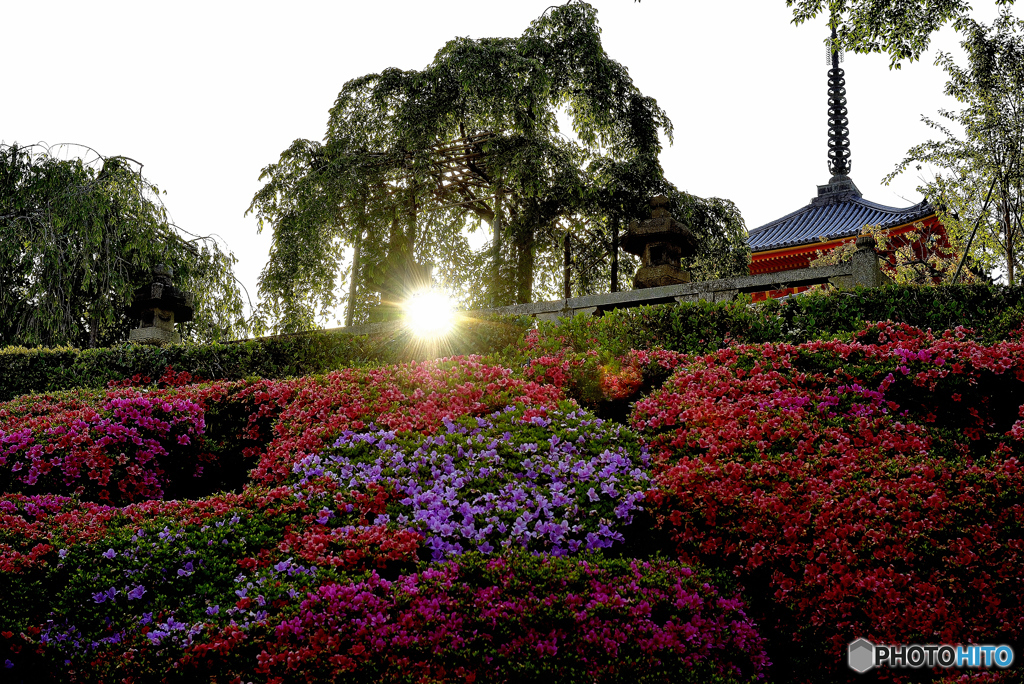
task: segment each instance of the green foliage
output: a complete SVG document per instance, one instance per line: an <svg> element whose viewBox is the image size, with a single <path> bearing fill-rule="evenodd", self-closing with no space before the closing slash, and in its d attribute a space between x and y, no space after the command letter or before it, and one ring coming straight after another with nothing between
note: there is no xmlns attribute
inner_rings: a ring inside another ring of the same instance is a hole
<svg viewBox="0 0 1024 684"><path fill-rule="evenodd" d="M787 7L793 8L793 23L798 25L827 12L838 25L840 43L855 51L865 53L884 53L890 56L890 68L900 69L902 60L916 61L928 48L931 34L950 22L957 31L962 31L970 22L969 13L972 8L968 0L786 0ZM1015 0L996 0L996 5L1012 5Z"/></svg>
<svg viewBox="0 0 1024 684"><path fill-rule="evenodd" d="M636 89L626 69L603 51L595 8L580 1L549 9L518 38L456 39L447 43L423 71L388 70L349 81L336 98L323 143L299 139L260 177L267 181L250 206L261 224L275 231L271 258L260 279L265 315L279 331L306 330L339 301L347 271L337 272L346 248L359 245L359 263L345 265L355 269L354 321L368 320L373 304L399 298L426 280L422 264L435 264L438 283L457 295L463 308L532 301L537 270L551 282L560 264L558 247L566 230L576 233L580 245L591 244L595 235L607 235L608 221L636 215L661 181L659 131L671 136L671 123L655 101ZM491 249L474 255L462 232L490 225L495 241ZM606 259L590 258L580 251L579 266L586 282ZM574 141L560 134L557 115L563 111L572 121Z"/></svg>
<svg viewBox="0 0 1024 684"><path fill-rule="evenodd" d="M462 321L448 342L425 345L405 330L357 336L323 331L220 344L171 346L164 348L128 345L86 351L72 348L34 349L11 347L0 350L0 401L24 394L79 388L100 388L111 382L139 376L139 381L154 382L169 368L204 379L284 378L316 374L343 367L390 363L472 353L490 355L506 365L520 366L543 354L555 355L565 348L584 357L573 382L591 394L599 391L601 370L632 349L663 349L688 353L704 353L739 343L790 342L849 337L869 322L888 320L940 331L961 326L972 329L979 340L990 343L1018 334L1024 324L1024 288L977 285L941 286L897 286L841 292L815 293L754 304L744 297L732 302L701 302L613 310L598 318L581 315L555 323L520 317L492 317ZM521 343L523 335L536 324L539 334L526 348Z"/></svg>
<svg viewBox="0 0 1024 684"><path fill-rule="evenodd" d="M7 347L0 350L0 401L31 393L46 393L75 388L103 388L110 382L138 377L137 383L156 382L170 368L179 373L186 372L203 380L261 378L273 379L311 375L342 367L396 362L459 354L492 353L515 343L532 324L530 319L518 317L486 317L480 319L461 322L450 342L436 345L421 344L406 330L358 336L327 331L204 345L171 345L164 348L131 344L83 350L70 347L44 348Z"/></svg>
<svg viewBox="0 0 1024 684"><path fill-rule="evenodd" d="M173 268L177 287L196 294L195 320L179 327L185 339L208 341L245 332L241 296L231 271L236 257L221 250L213 239L188 234L169 221L157 188L141 175L141 165L125 157L103 157L85 147L78 151L89 158L59 159L66 149L0 144L0 344L96 347L124 341L133 322L122 315L136 288L152 281L150 269L161 262Z"/></svg>
<svg viewBox="0 0 1024 684"><path fill-rule="evenodd" d="M1021 225L1021 201L1024 182L1024 49L1024 23L1005 10L990 28L972 21L964 25L965 38L961 43L968 57L967 68L956 65L951 54L940 52L935 62L950 76L944 92L966 106L958 111L939 110L944 123L924 116L923 121L944 137L912 147L887 181L911 167L926 163L941 170L934 179L919 190L938 202L940 217L956 244L965 245L974 226L979 226L968 251L973 264L982 271L1000 270L1006 273L1008 285L1016 284L1019 267L1024 261L1024 229Z"/></svg>
<svg viewBox="0 0 1024 684"><path fill-rule="evenodd" d="M751 253L746 241L747 235L746 226L738 209L731 201L718 198L700 198L669 187L667 193L672 201L671 207L677 219L684 223L697 238L698 250L694 256L683 261L683 268L689 271L692 281L705 281L743 275L748 275Z"/></svg>
<svg viewBox="0 0 1024 684"><path fill-rule="evenodd" d="M964 269L957 278L957 269L962 251L944 244L941 233L917 222L914 229L895 237L890 234L890 230L877 226L864 226L862 234L871 234L876 242L875 250L880 256L879 264L882 272L895 283L909 285L953 284L955 278L958 283L973 283L983 278L972 269ZM827 250L818 250L810 265L816 267L841 264L851 262L857 250L856 242L851 240L841 245Z"/></svg>
<svg viewBox="0 0 1024 684"><path fill-rule="evenodd" d="M661 349L689 353L705 353L735 344L770 342L800 342L849 336L869 322L891 320L924 329L943 330L963 326L974 330L977 337L988 343L1004 339L1018 331L1024 318L1024 288L976 285L930 287L894 286L845 292L810 293L784 300L771 300L754 304L745 298L723 303L701 302L639 307L612 311L601 317L578 316L559 325L539 321L539 350L551 353L561 345L583 353L590 350L598 351L601 363L606 363L631 349Z"/></svg>

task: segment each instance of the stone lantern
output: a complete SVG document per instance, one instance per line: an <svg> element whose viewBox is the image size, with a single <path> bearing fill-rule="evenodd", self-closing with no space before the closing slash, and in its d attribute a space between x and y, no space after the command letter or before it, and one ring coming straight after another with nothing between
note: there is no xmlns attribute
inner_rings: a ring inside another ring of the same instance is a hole
<svg viewBox="0 0 1024 684"><path fill-rule="evenodd" d="M668 210L669 198L664 195L658 195L651 200L651 218L643 221L633 220L621 240L621 245L624 250L641 258L642 264L634 277L634 289L640 289L672 285L690 282L689 273L681 269L680 260L696 253L696 240L686 225L673 218Z"/></svg>
<svg viewBox="0 0 1024 684"><path fill-rule="evenodd" d="M165 265L161 264L152 269L153 282L136 290L132 302L127 311L128 316L138 321L139 327L130 331L129 340L141 344L162 345L182 342L181 338L174 328L174 324L193 320L193 293L180 291L172 285L173 270Z"/></svg>

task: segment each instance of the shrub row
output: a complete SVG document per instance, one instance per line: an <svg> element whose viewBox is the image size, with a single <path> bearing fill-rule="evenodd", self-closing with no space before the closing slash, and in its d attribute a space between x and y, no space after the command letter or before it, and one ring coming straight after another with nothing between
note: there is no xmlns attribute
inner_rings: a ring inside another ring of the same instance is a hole
<svg viewBox="0 0 1024 684"><path fill-rule="evenodd" d="M600 350L603 363L633 349L664 349L697 354L735 344L822 339L855 332L869 322L888 320L940 331L960 325L973 329L980 340L993 343L1019 330L1024 320L1024 288L969 285L934 287L896 286L847 292L816 293L753 304L746 300L722 303L705 302L639 307L608 312L602 317L579 316L559 324L540 322L539 327L549 349ZM79 388L101 388L113 381L134 378L155 383L169 368L208 380L256 377L276 379L321 373L337 368L469 354L497 354L514 362L521 354L515 343L535 324L527 317L494 317L462 322L454 334L441 343L421 343L407 331L366 336L319 332L211 345L182 345L160 348L131 345L92 350L7 348L0 350L0 401L24 394Z"/></svg>
<svg viewBox="0 0 1024 684"><path fill-rule="evenodd" d="M662 349L690 353L704 353L737 344L772 342L800 342L846 336L862 329L868 322L891 321L939 331L961 326L973 330L977 339L989 343L1004 339L1018 331L1024 323L1024 287L974 285L929 287L895 286L847 291L812 292L782 300L770 300L753 304L746 298L724 303L701 302L639 307L609 311L601 317L578 316L559 325L543 322L538 324L543 345L554 353L568 346L578 351L601 350L603 361L623 355L631 349L644 350Z"/></svg>
<svg viewBox="0 0 1024 684"><path fill-rule="evenodd" d="M109 383L135 377L137 384L157 383L169 368L205 380L258 378L275 379L306 376L344 367L392 363L465 354L486 354L501 350L516 342L533 323L530 319L518 317L491 317L461 323L457 335L442 343L431 344L419 342L407 330L360 336L326 331L205 345L174 345L163 348L131 344L97 349L8 347L0 350L0 401L31 393L42 393L79 388L105 388Z"/></svg>

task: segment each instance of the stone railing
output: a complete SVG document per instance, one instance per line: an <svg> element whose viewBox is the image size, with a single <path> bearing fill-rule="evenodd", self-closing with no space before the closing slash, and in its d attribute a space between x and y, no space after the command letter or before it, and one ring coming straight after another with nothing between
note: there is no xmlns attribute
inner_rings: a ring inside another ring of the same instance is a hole
<svg viewBox="0 0 1024 684"><path fill-rule="evenodd" d="M877 287L890 281L880 270L878 256L874 250L875 242L871 236L860 236L856 240L857 249L850 262L838 265L784 271L776 273L738 277L587 296L558 300L460 312L461 316L472 317L477 315L492 314L530 316L542 320L554 320L580 313L599 315L610 310L646 305L706 300L715 302L731 300L741 293L750 293L829 283L842 289L851 289L856 286ZM372 334L395 330L403 324L399 321L387 322L331 329L332 331L355 334Z"/></svg>

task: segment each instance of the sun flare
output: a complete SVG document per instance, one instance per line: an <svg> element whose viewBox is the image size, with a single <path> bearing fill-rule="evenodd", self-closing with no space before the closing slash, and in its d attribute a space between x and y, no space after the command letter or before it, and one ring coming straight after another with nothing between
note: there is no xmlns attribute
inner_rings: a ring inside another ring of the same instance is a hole
<svg viewBox="0 0 1024 684"><path fill-rule="evenodd" d="M436 338L445 336L450 332L454 324L455 314L452 302L444 293L433 290L424 290L413 295L405 304L406 318L406 323L416 336L424 338Z"/></svg>

